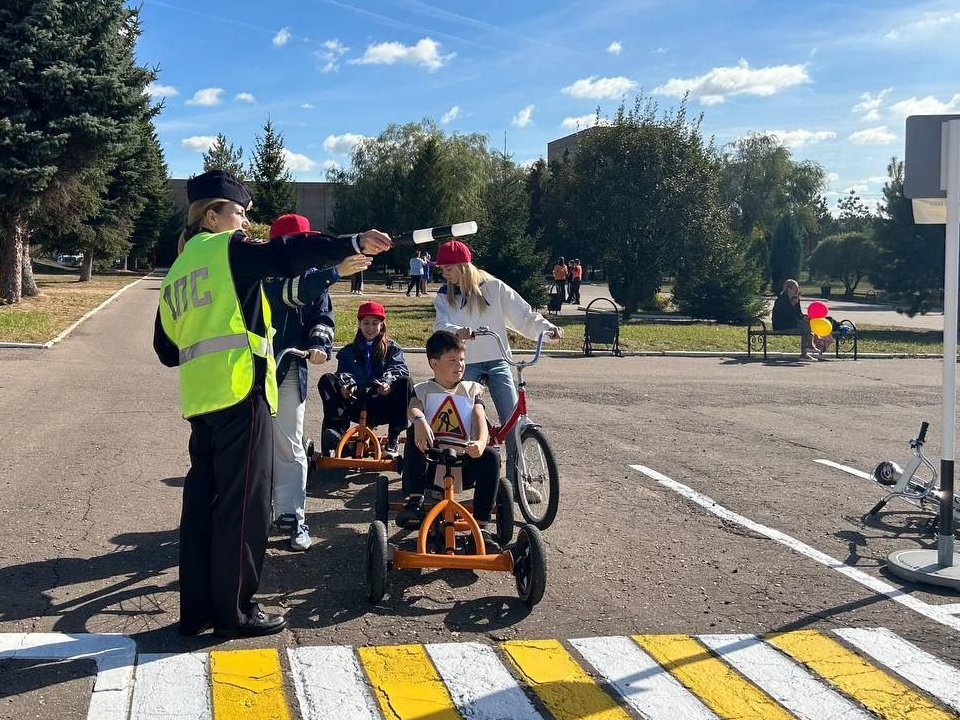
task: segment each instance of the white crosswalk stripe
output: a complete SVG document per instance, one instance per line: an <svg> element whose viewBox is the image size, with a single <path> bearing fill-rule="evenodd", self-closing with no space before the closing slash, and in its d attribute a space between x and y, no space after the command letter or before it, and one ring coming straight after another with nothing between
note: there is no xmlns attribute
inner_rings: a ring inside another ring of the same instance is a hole
<svg viewBox="0 0 960 720"><path fill-rule="evenodd" d="M209 656L205 653L195 654L140 654L138 658L131 716L135 720L209 720L212 716L210 691Z"/></svg>
<svg viewBox="0 0 960 720"><path fill-rule="evenodd" d="M366 682L364 673L352 648L343 646L301 647L288 650L288 656L293 674L301 715L306 720L379 720L381 714Z"/></svg>

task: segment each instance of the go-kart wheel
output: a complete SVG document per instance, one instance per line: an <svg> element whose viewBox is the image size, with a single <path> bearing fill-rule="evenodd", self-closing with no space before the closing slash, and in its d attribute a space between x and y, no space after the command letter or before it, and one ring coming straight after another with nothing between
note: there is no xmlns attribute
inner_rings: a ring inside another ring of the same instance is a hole
<svg viewBox="0 0 960 720"><path fill-rule="evenodd" d="M505 547L513 540L514 526L514 502L512 485L504 478L499 479L496 501L496 525L497 533L496 538L501 547Z"/></svg>
<svg viewBox="0 0 960 720"><path fill-rule="evenodd" d="M542 599L546 585L546 561L545 548L542 537L538 529L533 524L526 524L519 531L516 542L511 549L514 561L514 572L519 598L529 607L533 607Z"/></svg>
<svg viewBox="0 0 960 720"><path fill-rule="evenodd" d="M375 521L369 526L367 547L366 570L367 598L370 603L377 604L385 594L388 565L388 553L386 529L383 523Z"/></svg>
<svg viewBox="0 0 960 720"><path fill-rule="evenodd" d="M376 479L375 519L386 526L389 518L389 492L388 481L386 477L381 476Z"/></svg>

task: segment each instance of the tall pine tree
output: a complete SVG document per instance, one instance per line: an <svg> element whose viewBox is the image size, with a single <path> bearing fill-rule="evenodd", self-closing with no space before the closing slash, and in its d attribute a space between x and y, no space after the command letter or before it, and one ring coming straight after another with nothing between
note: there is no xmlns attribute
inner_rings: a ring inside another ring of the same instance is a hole
<svg viewBox="0 0 960 720"><path fill-rule="evenodd" d="M269 117L263 127L263 135L256 138L255 149L250 168L250 175L253 182L253 192L254 204L250 214L252 220L264 223L271 223L280 215L295 211L295 199L292 185L293 179L286 166L282 133L276 130Z"/></svg>
<svg viewBox="0 0 960 720"><path fill-rule="evenodd" d="M29 261L28 244L32 222L65 216L64 208L82 197L93 203L96 199L83 184L90 167L106 156L114 156L114 148L139 129L145 112L144 89L154 76L131 62L129 32L136 32L135 12L128 9L122 0L5 0L0 6L0 230L3 240L0 252L0 301L19 302L23 290L23 268Z"/></svg>
<svg viewBox="0 0 960 720"><path fill-rule="evenodd" d="M781 217L776 226L770 244L770 270L772 287L774 292L779 293L785 280L798 278L802 256L802 241L800 229L793 213L787 212Z"/></svg>
<svg viewBox="0 0 960 720"><path fill-rule="evenodd" d="M218 133L214 142L208 151L204 152L202 156L205 172L213 170L223 170L231 173L242 182L246 182L247 178L243 163L243 149L227 142L226 136L222 133Z"/></svg>

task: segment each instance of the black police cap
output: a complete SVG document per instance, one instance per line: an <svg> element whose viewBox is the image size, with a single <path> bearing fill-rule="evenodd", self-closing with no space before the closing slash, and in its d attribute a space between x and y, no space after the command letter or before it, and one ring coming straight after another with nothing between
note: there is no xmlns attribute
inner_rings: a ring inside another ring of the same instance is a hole
<svg viewBox="0 0 960 720"><path fill-rule="evenodd" d="M188 202L192 203L198 200L220 198L232 201L247 209L252 205L252 198L245 186L230 173L222 170L211 170L188 180L186 185Z"/></svg>

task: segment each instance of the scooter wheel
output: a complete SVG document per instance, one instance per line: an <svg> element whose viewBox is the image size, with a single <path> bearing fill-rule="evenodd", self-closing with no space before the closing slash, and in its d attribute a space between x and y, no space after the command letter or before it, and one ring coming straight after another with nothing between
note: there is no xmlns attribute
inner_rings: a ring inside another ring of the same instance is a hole
<svg viewBox="0 0 960 720"><path fill-rule="evenodd" d="M872 474L873 479L879 484L885 486L891 486L895 485L898 479L897 477L898 473L890 461L881 461L875 468Z"/></svg>
<svg viewBox="0 0 960 720"><path fill-rule="evenodd" d="M519 531L516 544L510 549L514 559L514 573L519 597L528 607L532 607L539 603L545 591L546 583L546 557L544 543L540 532L533 524L526 524Z"/></svg>
<svg viewBox="0 0 960 720"><path fill-rule="evenodd" d="M375 521L369 526L367 547L366 570L367 598L373 605L381 601L385 593L388 564L388 556L387 537L385 525L379 521Z"/></svg>

